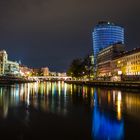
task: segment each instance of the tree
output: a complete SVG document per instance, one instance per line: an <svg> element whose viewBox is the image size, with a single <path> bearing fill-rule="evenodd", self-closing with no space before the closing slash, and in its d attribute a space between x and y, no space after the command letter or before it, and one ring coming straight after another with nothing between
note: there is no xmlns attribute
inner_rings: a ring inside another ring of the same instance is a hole
<svg viewBox="0 0 140 140"><path fill-rule="evenodd" d="M71 64L67 72L68 77L69 76L76 77L77 78L82 76L83 67L82 64L82 59L77 58L79 59L74 59Z"/></svg>
<svg viewBox="0 0 140 140"><path fill-rule="evenodd" d="M67 72L67 75L70 76L78 78L84 77L84 76L89 79L90 79L91 75L92 73L93 75L93 64L92 64L90 55L88 55L83 59L81 59L77 58L79 59L74 59L71 64Z"/></svg>
<svg viewBox="0 0 140 140"><path fill-rule="evenodd" d="M91 60L91 56L89 55L88 55L84 58L83 63L84 64L82 64L84 68L84 73L87 77L89 80L92 74L93 76L93 64Z"/></svg>

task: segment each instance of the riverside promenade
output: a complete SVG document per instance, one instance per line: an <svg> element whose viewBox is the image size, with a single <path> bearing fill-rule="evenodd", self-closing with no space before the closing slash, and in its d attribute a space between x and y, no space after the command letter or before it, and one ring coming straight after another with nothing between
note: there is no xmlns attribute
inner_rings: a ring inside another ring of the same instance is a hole
<svg viewBox="0 0 140 140"><path fill-rule="evenodd" d="M135 88L140 89L140 81L121 81L117 82L105 81L80 81L68 80L70 81L66 80L65 82L69 84L83 85L94 86L110 87L127 88Z"/></svg>

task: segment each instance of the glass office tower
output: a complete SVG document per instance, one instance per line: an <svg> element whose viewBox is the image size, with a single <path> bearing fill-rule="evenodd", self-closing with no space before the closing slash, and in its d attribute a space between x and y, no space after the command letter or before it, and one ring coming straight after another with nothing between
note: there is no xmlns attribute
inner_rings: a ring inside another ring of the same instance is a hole
<svg viewBox="0 0 140 140"><path fill-rule="evenodd" d="M93 49L94 53L95 63L96 65L96 60L98 52L103 49L111 45L119 43L120 44L124 44L124 28L121 27L114 24L115 23L106 22L102 21L104 22L99 22L95 27L93 33Z"/></svg>

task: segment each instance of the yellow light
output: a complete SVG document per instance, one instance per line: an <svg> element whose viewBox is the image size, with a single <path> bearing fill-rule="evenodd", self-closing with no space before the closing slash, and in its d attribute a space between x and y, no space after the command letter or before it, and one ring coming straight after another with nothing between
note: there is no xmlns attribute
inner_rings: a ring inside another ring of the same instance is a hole
<svg viewBox="0 0 140 140"><path fill-rule="evenodd" d="M120 61L116 62L119 64L122 62Z"/></svg>
<svg viewBox="0 0 140 140"><path fill-rule="evenodd" d="M117 116L118 120L121 120L121 116L122 118L121 113L121 99L122 101L121 93L122 92L118 91L118 95L117 108Z"/></svg>

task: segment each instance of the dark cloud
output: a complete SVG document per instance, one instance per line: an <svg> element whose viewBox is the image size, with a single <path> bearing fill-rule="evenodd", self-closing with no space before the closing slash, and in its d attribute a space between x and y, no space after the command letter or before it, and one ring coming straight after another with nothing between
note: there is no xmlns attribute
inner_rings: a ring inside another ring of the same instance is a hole
<svg viewBox="0 0 140 140"><path fill-rule="evenodd" d="M126 1L118 0L67 0L1 0L0 3L0 48L7 50L11 59L19 59L25 64L34 67L49 66L52 70L56 70L65 71L73 58L79 57L83 57L92 51L92 30L99 20L108 20L124 26L125 30L126 42L128 50L129 49L136 47L140 45L140 38L139 40L140 32L140 10L140 4L139 0L130 0Z"/></svg>

